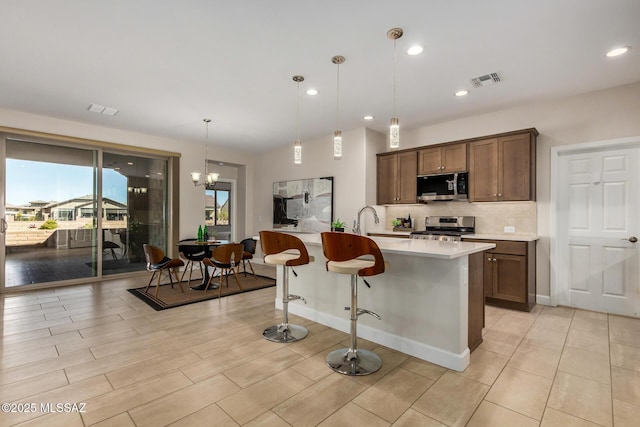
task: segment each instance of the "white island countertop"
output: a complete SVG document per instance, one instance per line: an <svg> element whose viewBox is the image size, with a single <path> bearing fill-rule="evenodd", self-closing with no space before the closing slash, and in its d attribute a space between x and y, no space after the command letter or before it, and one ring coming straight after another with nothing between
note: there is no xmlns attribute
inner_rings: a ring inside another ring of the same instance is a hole
<svg viewBox="0 0 640 427"><path fill-rule="evenodd" d="M453 259L494 248L496 244L490 243L464 242L452 242L386 237L378 237L370 236L378 245L382 253L408 255L422 257L449 259ZM319 233L309 234L299 234L294 234L301 239L304 244L321 246L321 237Z"/></svg>

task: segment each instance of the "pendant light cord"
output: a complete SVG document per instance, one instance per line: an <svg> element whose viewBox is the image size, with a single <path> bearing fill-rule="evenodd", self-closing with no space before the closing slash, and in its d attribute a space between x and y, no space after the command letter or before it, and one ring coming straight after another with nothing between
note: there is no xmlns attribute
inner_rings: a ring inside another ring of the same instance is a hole
<svg viewBox="0 0 640 427"><path fill-rule="evenodd" d="M209 127L210 119L204 119L204 120L206 124L205 143L205 169L204 167L205 180L207 179L208 173L208 143Z"/></svg>
<svg viewBox="0 0 640 427"><path fill-rule="evenodd" d="M396 66L397 56L396 43L396 39L394 39L394 58L393 79L393 117L397 117L396 110L396 80L397 82L396 73Z"/></svg>
<svg viewBox="0 0 640 427"><path fill-rule="evenodd" d="M336 130L340 129L339 123L339 119L340 115L339 116L340 98L340 90L339 92L340 86L340 65L338 62L337 67L337 86L336 93L337 91L336 104Z"/></svg>
<svg viewBox="0 0 640 427"><path fill-rule="evenodd" d="M298 80L297 85L297 94L296 123L296 141L299 140L299 118L300 114L299 101L299 89L300 83Z"/></svg>

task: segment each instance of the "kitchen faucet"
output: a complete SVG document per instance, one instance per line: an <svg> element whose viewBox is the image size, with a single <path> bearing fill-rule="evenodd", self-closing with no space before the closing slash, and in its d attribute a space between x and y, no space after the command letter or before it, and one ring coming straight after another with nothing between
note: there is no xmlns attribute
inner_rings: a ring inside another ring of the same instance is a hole
<svg viewBox="0 0 640 427"><path fill-rule="evenodd" d="M379 224L379 218L375 209L371 206L367 205L359 210L357 216L357 220L354 220L354 226L352 230L354 234L356 234L360 235L361 233L360 222L361 214L366 210L370 210L374 216L374 220L375 224Z"/></svg>

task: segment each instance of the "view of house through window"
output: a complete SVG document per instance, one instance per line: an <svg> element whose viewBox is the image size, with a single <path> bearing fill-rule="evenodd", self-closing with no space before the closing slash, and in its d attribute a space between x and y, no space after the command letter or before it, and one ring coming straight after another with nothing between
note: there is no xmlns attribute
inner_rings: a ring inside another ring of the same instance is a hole
<svg viewBox="0 0 640 427"><path fill-rule="evenodd" d="M227 182L217 182L205 190L205 222L210 236L219 239L230 240L231 226L230 205L231 183Z"/></svg>
<svg viewBox="0 0 640 427"><path fill-rule="evenodd" d="M5 261L0 269L4 269L5 287L86 278L145 269L146 264L142 244L147 243L166 249L168 229L167 220L167 160L126 154L104 152L100 149L67 147L59 145L13 139L7 139L4 148L6 157L4 179L5 194L4 219L7 225L4 241ZM102 170L98 167L102 156ZM102 187L98 185L101 176Z"/></svg>

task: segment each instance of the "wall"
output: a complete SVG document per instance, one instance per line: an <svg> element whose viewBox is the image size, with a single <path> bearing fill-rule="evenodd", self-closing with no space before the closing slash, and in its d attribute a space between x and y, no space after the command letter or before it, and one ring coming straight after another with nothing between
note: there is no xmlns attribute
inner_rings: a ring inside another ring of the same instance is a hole
<svg viewBox="0 0 640 427"><path fill-rule="evenodd" d="M293 144L257 155L254 162L254 178L250 186L253 190L253 207L249 209L254 235L261 230L272 230L272 186L274 182L328 176L334 176L334 208L333 217L341 219L350 228L359 208L365 205L365 201L371 184L375 185L375 170L371 171L371 159L380 148L375 146L376 142L385 136L362 128L343 133L343 158L335 161L332 152L332 137L328 136L313 140L302 142L302 165L293 165ZM367 143L367 134L374 141Z"/></svg>
<svg viewBox="0 0 640 427"><path fill-rule="evenodd" d="M193 231L202 222L204 214L204 187L194 187L188 175L192 171L204 171L204 146L203 141L189 141L166 138L115 129L107 127L110 123L105 120L105 126L99 126L64 120L5 109L0 109L0 126L3 126L34 131L114 143L159 150L181 153L180 164L180 179L178 191L180 209L179 222L179 237L184 238L193 235ZM245 190L247 175L251 175L250 167L244 169L249 156L245 152L223 148L210 143L210 152L214 159L231 163L239 167L237 178L239 187L244 186L239 192L238 197L251 197L251 189ZM245 230L244 215L242 215L239 233ZM238 202L242 208L249 208L244 199ZM201 126L201 120L194 120L194 126Z"/></svg>
<svg viewBox="0 0 640 427"><path fill-rule="evenodd" d="M551 147L592 141L596 141L640 135L640 82L562 99L528 104L506 109L411 129L403 129L401 143L403 149L533 127L537 128L540 134L537 140L537 204L536 232L540 237L537 247L537 295L549 295L549 278L550 274L549 257L550 243L549 238L550 204L550 153ZM503 216L504 205L497 203L488 205L489 211L494 210L497 216Z"/></svg>

